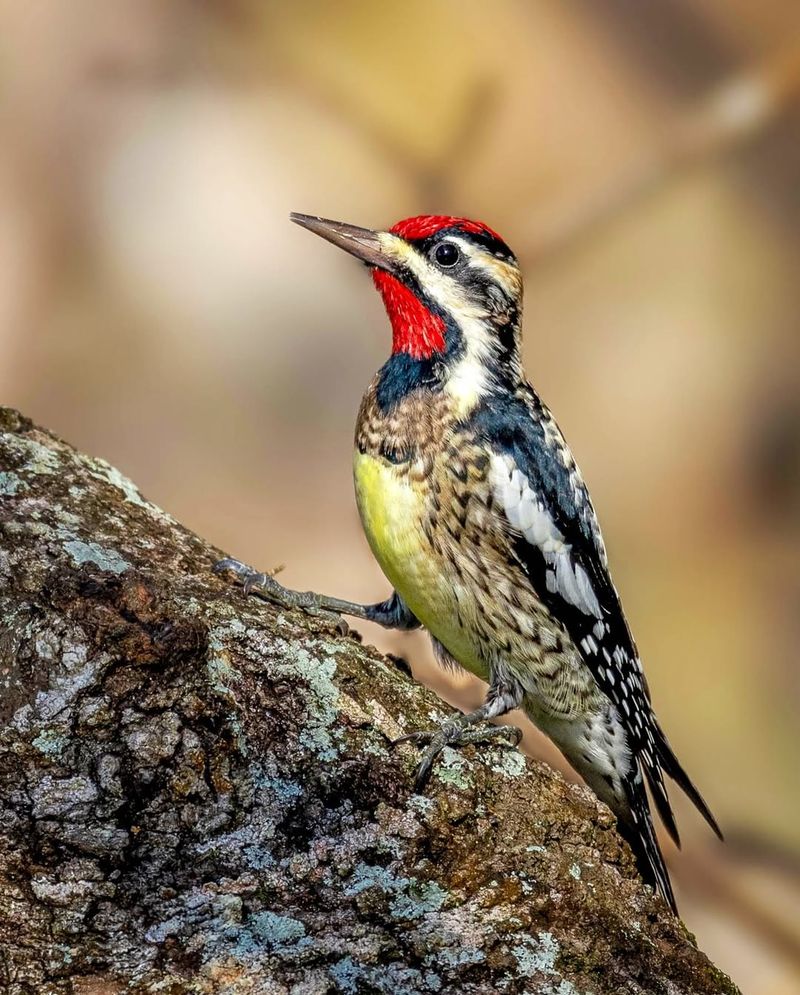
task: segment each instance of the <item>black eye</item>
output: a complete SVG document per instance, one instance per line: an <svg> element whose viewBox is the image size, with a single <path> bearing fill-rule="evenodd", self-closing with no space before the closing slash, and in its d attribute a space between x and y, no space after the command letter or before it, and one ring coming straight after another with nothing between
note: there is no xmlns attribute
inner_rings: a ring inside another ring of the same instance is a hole
<svg viewBox="0 0 800 995"><path fill-rule="evenodd" d="M436 247L433 254L435 262L439 265L446 268L454 266L459 260L461 255L457 246L450 242L443 242Z"/></svg>

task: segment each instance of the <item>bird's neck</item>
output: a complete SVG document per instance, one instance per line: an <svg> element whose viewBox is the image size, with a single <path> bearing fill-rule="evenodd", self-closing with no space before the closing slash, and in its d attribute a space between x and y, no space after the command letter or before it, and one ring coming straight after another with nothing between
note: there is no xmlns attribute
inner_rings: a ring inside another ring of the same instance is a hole
<svg viewBox="0 0 800 995"><path fill-rule="evenodd" d="M394 352L377 373L376 400L380 409L386 413L395 408L410 395L421 390L426 390L438 393L443 387L443 365L433 358L416 359L407 352Z"/></svg>
<svg viewBox="0 0 800 995"><path fill-rule="evenodd" d="M518 310L514 312L514 321L505 320L502 325L489 316L466 313L457 315L446 312L417 288L410 288L390 274L377 270L372 275L383 299L392 328L392 355L378 373L377 403L387 410L411 393L421 389L448 394L458 415L465 418L490 393L502 392L520 379L518 352Z"/></svg>

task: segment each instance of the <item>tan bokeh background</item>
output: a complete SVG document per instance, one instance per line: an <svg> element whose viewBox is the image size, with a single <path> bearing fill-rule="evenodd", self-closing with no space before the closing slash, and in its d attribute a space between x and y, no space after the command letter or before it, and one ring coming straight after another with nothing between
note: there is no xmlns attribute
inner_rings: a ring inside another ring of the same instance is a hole
<svg viewBox="0 0 800 995"><path fill-rule="evenodd" d="M468 214L499 228L523 261L526 278L525 357L529 374L561 422L593 491L618 583L640 645L662 723L729 834L722 848L680 800L685 852L667 851L684 917L704 948L751 995L797 992L800 978L800 785L798 758L800 611L800 11L795 0L526 0L387 3L151 0L4 0L0 5L0 398L124 470L159 504L226 550L263 567L285 562L285 583L370 601L389 593L356 522L350 475L352 425L362 389L388 351L388 327L366 275L352 261L287 223L291 208L379 227L421 212ZM418 675L462 706L478 702L480 687L435 672L424 637L367 635L410 660ZM550 747L529 731L527 748L556 762Z"/></svg>

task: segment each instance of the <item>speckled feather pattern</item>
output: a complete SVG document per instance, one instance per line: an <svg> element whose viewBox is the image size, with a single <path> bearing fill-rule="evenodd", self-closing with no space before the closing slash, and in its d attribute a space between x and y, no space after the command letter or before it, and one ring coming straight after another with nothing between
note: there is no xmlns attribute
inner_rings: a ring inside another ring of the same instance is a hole
<svg viewBox="0 0 800 995"><path fill-rule="evenodd" d="M399 594L450 657L483 679L500 668L512 674L525 690L524 708L611 806L619 808L621 785L615 762L627 768L631 761L624 734L614 710L563 625L537 597L515 553L507 519L494 497L491 475L493 453L468 420L458 420L446 393L422 390L411 393L386 414L375 401L376 380L364 395L356 430L356 485L359 507L373 552ZM383 505L380 517L392 527L375 528L375 504ZM554 426L547 437L561 438ZM399 492L411 500L397 500Z"/></svg>

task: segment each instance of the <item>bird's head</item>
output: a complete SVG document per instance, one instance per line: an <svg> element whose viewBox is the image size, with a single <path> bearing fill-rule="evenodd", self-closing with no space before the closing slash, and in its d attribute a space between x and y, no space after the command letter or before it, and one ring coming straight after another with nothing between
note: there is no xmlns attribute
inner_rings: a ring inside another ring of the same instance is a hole
<svg viewBox="0 0 800 995"><path fill-rule="evenodd" d="M463 218L425 215L403 220L386 231L376 231L316 217L292 213L291 219L363 261L372 270L373 280L382 297L393 328L393 354L427 366L434 365L442 382L474 401L495 383L513 382L520 377L519 342L522 296L522 280L516 258L500 236L485 224Z"/></svg>

